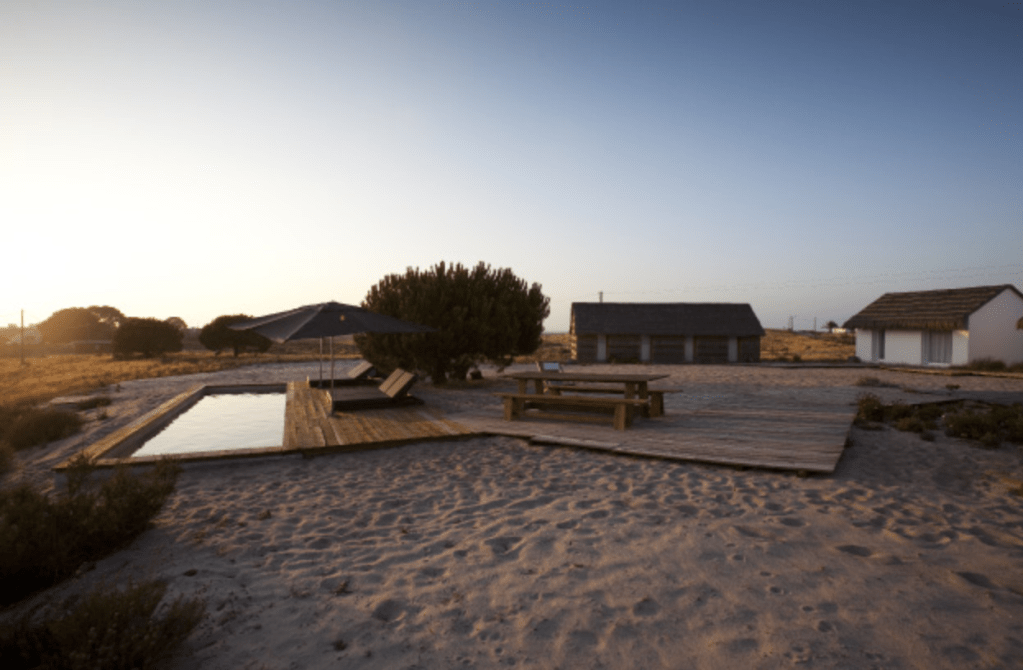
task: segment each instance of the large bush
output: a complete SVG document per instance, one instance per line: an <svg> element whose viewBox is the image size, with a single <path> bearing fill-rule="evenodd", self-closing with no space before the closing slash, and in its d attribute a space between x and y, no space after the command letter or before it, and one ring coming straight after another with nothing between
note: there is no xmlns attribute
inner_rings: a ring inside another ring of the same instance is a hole
<svg viewBox="0 0 1023 670"><path fill-rule="evenodd" d="M543 295L540 284L529 285L508 269L494 269L482 262L470 270L460 264L448 265L443 262L426 271L409 268L404 275L391 274L371 288L362 306L372 311L436 328L436 333L407 335L365 334L356 336L355 340L364 358L385 371L397 367L427 371L435 384L444 384L448 377L464 381L470 368L485 360L500 365L508 365L514 356L532 353L541 345L544 319L549 315L549 299Z"/></svg>
<svg viewBox="0 0 1023 670"><path fill-rule="evenodd" d="M182 351L183 333L172 324L152 318L128 318L117 330L113 339L113 348L115 355L129 355L138 352L147 358L165 353Z"/></svg>
<svg viewBox="0 0 1023 670"><path fill-rule="evenodd" d="M218 317L201 329L199 340L204 347L219 354L223 349L232 349L236 357L243 351L250 349L265 353L270 347L273 341L255 332L233 330L228 326L253 319L248 315L240 314L238 315L226 315Z"/></svg>

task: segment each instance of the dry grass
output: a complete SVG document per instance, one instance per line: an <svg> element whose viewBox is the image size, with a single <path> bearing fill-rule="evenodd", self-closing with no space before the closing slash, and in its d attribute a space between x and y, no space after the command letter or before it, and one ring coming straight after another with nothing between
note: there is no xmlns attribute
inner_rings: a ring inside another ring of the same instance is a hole
<svg viewBox="0 0 1023 670"><path fill-rule="evenodd" d="M807 334L775 329L766 329L766 335L761 341L761 361L772 361L792 360L793 356L798 356L801 361L837 361L844 362L855 353L855 341L853 335L833 335L829 333Z"/></svg>
<svg viewBox="0 0 1023 670"><path fill-rule="evenodd" d="M265 354L244 354L236 358L227 353L216 356L212 352L189 350L150 359L117 360L108 354L89 354L50 356L43 358L30 358L24 367L17 358L0 359L0 384L3 394L0 404L7 405L35 404L47 401L59 396L90 392L121 382L130 380L217 371L258 364L316 360L319 345L301 346L289 344L276 345ZM359 356L353 344L335 343L335 358L347 358Z"/></svg>

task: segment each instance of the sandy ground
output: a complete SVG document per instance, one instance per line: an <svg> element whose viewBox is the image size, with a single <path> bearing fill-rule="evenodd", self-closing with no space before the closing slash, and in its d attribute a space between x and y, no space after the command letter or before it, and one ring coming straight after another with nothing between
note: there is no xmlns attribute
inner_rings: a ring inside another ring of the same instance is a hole
<svg viewBox="0 0 1023 670"><path fill-rule="evenodd" d="M415 445L362 453L207 466L186 470L152 530L84 575L50 592L61 597L97 583L156 577L169 581L169 595L201 596L208 615L187 643L174 668L601 668L1021 668L1023 662L1023 498L1009 491L1023 480L1023 450L1010 444L991 451L940 434L934 443L888 428L876 432L853 429L851 443L833 476L813 476L626 457L563 447L545 447L497 437ZM896 385L871 391L916 402L961 395L1023 400L1023 379L946 377L872 370L711 366L659 366L688 394L785 387L835 389L868 375ZM282 381L316 374L316 364L265 367L122 384L104 421L91 422L84 434L25 454L24 468L10 480L49 481L45 468L196 382ZM447 410L498 405L489 392L503 387L490 369L479 388L416 389L427 402ZM666 411L682 411L684 399L667 396Z"/></svg>

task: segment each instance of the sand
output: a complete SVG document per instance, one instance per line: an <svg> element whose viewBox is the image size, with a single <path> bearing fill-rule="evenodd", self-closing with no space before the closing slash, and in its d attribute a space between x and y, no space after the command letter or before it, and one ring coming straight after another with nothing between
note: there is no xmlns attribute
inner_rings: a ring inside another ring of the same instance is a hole
<svg viewBox="0 0 1023 670"><path fill-rule="evenodd" d="M157 577L169 581L168 596L201 596L207 603L207 616L186 643L173 668L722 668L1023 668L1023 498L1010 490L1023 482L1023 450L1010 444L992 451L940 434L933 443L889 428L878 431L853 429L851 443L833 475L816 476L636 458L496 437L414 445L360 453L188 468L152 529L78 578L52 590L59 597L98 583ZM871 375L897 386L872 390L886 397L923 401L963 394L1023 400L1023 380L987 377L945 377L871 370L721 366L660 366L689 393L753 389L851 387L860 376ZM316 373L316 365L267 367L121 384L105 421L90 423L87 433L38 450L12 480L46 481L44 467L196 382L280 381ZM425 401L448 410L499 406L489 392L503 387L489 370L481 390L416 388Z"/></svg>

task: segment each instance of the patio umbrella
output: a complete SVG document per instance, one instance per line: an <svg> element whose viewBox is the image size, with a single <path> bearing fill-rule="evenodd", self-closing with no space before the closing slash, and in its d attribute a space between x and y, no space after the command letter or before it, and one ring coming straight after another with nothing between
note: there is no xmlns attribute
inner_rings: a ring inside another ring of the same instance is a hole
<svg viewBox="0 0 1023 670"><path fill-rule="evenodd" d="M362 333L386 333L390 334L434 332L436 329L370 311L361 307L334 302L306 305L295 309L268 315L229 326L235 330L251 330L279 343L293 340L320 338L322 355L322 338L330 338L331 382L333 387L334 370L333 365L333 337ZM322 357L320 376L322 382Z"/></svg>

